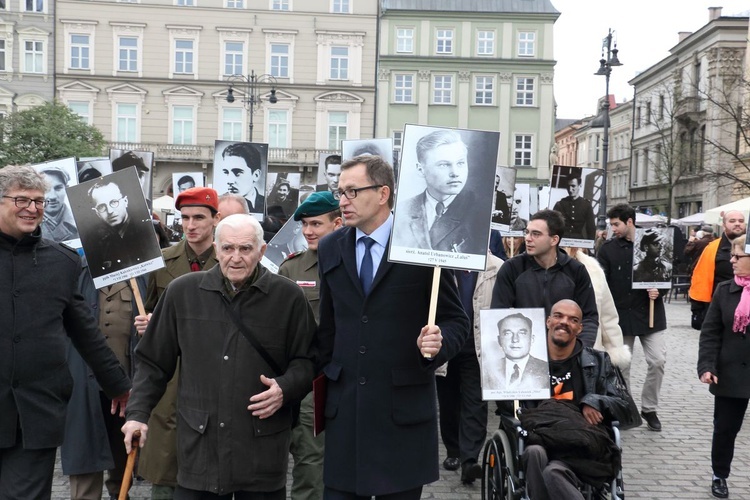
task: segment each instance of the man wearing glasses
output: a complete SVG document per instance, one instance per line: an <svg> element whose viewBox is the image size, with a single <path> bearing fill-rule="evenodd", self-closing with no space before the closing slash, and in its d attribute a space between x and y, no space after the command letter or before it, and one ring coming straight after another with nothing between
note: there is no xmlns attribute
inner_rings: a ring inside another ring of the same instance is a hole
<svg viewBox="0 0 750 500"><path fill-rule="evenodd" d="M0 368L0 464L0 498L49 499L51 494L56 448L62 444L68 403L74 383L66 359L71 342L95 374L98 383L112 401L111 412L119 408L123 416L131 383L99 330L87 304L77 290L82 268L80 259L74 250L42 238L40 226L45 212L47 186L43 176L30 167L8 166L0 169L0 284Z"/></svg>
<svg viewBox="0 0 750 500"><path fill-rule="evenodd" d="M318 246L318 266L320 277L320 324L317 332L321 367L327 379L324 485L324 498L328 500L354 500L373 496L403 500L419 500L423 485L438 480L437 406L434 370L458 353L469 333L469 322L463 310L452 272L442 272L438 297L436 324L426 327L433 273L431 268L389 262L384 256L393 224L392 213L394 180L392 167L380 156L360 156L343 163L338 192L339 202L346 226L322 238Z"/></svg>
<svg viewBox="0 0 750 500"><path fill-rule="evenodd" d="M141 218L132 216L129 207L128 196L124 195L121 189L116 183L109 181L101 181L94 184L88 191L88 195L92 203L92 209L101 222L98 244L90 248L86 248L86 256L93 275L98 276L118 271L137 264L143 261L143 257L137 255L139 251L138 243L154 237L153 227L146 211Z"/></svg>

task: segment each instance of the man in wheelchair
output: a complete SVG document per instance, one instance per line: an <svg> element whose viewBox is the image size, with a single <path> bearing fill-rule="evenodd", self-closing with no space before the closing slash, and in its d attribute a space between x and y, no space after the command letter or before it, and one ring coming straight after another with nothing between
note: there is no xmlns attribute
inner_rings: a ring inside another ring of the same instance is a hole
<svg viewBox="0 0 750 500"><path fill-rule="evenodd" d="M603 462L612 458L606 444L600 447L602 439L608 439L604 426L618 420L623 426L629 426L635 421L638 411L624 384L613 367L607 354L584 346L578 338L583 326L581 309L574 301L566 299L555 303L546 321L551 385L551 400L526 402L519 416L522 426L527 433L526 447L520 459L525 471L527 491L532 500L584 498L579 490L584 475L596 469L597 461ZM579 439L582 457L576 456L573 443L566 443L575 433ZM615 463L619 471L619 450L615 449ZM564 400L570 403L562 405L552 400Z"/></svg>

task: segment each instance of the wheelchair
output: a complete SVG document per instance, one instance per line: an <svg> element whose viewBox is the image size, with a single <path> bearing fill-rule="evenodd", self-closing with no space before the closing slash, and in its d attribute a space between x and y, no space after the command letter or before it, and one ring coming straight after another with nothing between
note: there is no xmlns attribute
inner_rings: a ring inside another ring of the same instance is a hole
<svg viewBox="0 0 750 500"><path fill-rule="evenodd" d="M485 444L482 461L482 480L481 484L482 500L529 500L525 482L524 472L521 466L521 459L524 449L524 432L518 419L510 415L500 414L500 427ZM584 498L588 500L624 500L624 484L621 466L609 485L601 488L595 488L590 485L584 485L580 488ZM617 447L622 450L619 428L618 423L614 422L611 427L612 437Z"/></svg>

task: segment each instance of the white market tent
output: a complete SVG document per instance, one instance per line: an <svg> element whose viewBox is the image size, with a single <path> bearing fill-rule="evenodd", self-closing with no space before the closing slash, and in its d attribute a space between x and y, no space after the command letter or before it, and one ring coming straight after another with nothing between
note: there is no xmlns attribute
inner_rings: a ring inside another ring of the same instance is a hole
<svg viewBox="0 0 750 500"><path fill-rule="evenodd" d="M710 209L705 212L705 217L704 222L708 224L712 224L721 225L722 213L733 210L738 210L744 213L746 216L750 210L750 197L749 197Z"/></svg>
<svg viewBox="0 0 750 500"><path fill-rule="evenodd" d="M671 221L678 225L683 225L687 226L696 225L700 225L704 223L705 219L705 213L698 213L691 215L678 219Z"/></svg>

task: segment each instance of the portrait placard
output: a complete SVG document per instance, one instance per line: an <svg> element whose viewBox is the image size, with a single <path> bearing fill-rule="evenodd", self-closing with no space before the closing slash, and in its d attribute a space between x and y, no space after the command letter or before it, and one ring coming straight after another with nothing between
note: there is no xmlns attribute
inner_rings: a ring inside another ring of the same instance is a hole
<svg viewBox="0 0 750 500"><path fill-rule="evenodd" d="M172 183L174 198L176 199L179 194L188 189L195 187L205 187L203 172L176 172L172 174Z"/></svg>
<svg viewBox="0 0 750 500"><path fill-rule="evenodd" d="M346 140L342 141L342 161L344 162L357 156L366 155L379 155L392 166L393 152L393 140L389 138L381 138L379 139L368 139Z"/></svg>
<svg viewBox="0 0 750 500"><path fill-rule="evenodd" d="M530 217L530 194L531 188L529 184L515 184L515 187L512 199L510 201L510 207L511 213L509 229L505 232L500 232L504 236L523 237Z"/></svg>
<svg viewBox="0 0 750 500"><path fill-rule="evenodd" d="M673 268L672 264L674 255L674 228L670 227L661 228L657 227L649 228L636 228L634 244L632 289L670 288Z"/></svg>
<svg viewBox="0 0 750 500"><path fill-rule="evenodd" d="M151 214L142 191L136 168L132 167L68 188L68 196L79 231L83 248L96 288L101 288L165 267L151 218Z"/></svg>
<svg viewBox="0 0 750 500"><path fill-rule="evenodd" d="M517 170L509 167L496 166L494 192L495 199L493 207L491 222L491 228L504 232L508 232L510 225L512 202L512 196L514 192Z"/></svg>
<svg viewBox="0 0 750 500"><path fill-rule="evenodd" d="M278 273L278 269L281 264L289 255L303 251L307 249L307 242L302 234L302 222L289 219L268 243L266 251L261 260L261 264L273 273Z"/></svg>
<svg viewBox="0 0 750 500"><path fill-rule="evenodd" d="M259 221L263 221L266 211L266 205L265 190L268 165L268 144L216 140L215 145L213 172L213 188L221 195L229 192L241 195L246 199L250 214L256 217Z"/></svg>
<svg viewBox="0 0 750 500"><path fill-rule="evenodd" d="M75 158L73 157L32 165L35 170L43 175L49 187L45 194L47 203L41 225L42 237L58 242L64 243L73 248L82 248L79 234L67 194L67 188L78 184L77 170Z"/></svg>
<svg viewBox="0 0 750 500"><path fill-rule="evenodd" d="M337 153L320 153L319 160L317 182L315 189L316 192L327 191L333 192L337 190L341 171L340 167L342 163L341 155Z"/></svg>
<svg viewBox="0 0 750 500"><path fill-rule="evenodd" d="M394 214L393 234L390 241L388 259L397 262L479 271L485 269L489 243L490 219L495 199L494 183L500 132L443 128L406 124Z"/></svg>
<svg viewBox="0 0 750 500"><path fill-rule="evenodd" d="M558 211L562 214L565 220L565 231L559 246L566 247L593 248L596 236L596 216L598 212L603 178L601 169L596 169L554 165L552 171L548 208Z"/></svg>
<svg viewBox="0 0 750 500"><path fill-rule="evenodd" d="M79 183L88 181L112 173L112 168L111 161L106 157L91 157L89 158L79 158L76 163Z"/></svg>
<svg viewBox="0 0 750 500"><path fill-rule="evenodd" d="M519 309L489 309L480 311L481 361L482 400L522 400L545 399L550 398L550 382L546 334L545 313L543 308L523 308Z"/></svg>
<svg viewBox="0 0 750 500"><path fill-rule="evenodd" d="M152 208L152 177L154 157L154 153L150 151L137 151L117 149L110 149L110 159L112 168L112 172L117 172L131 167L135 167L138 174L139 182L149 208Z"/></svg>
<svg viewBox="0 0 750 500"><path fill-rule="evenodd" d="M266 194L267 204L267 215L285 221L292 217L298 205L299 199L301 174L293 172L291 173L285 172L283 173L268 173L267 178Z"/></svg>

